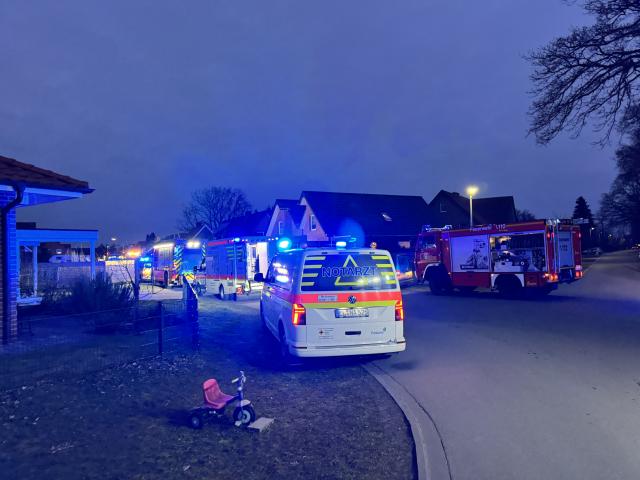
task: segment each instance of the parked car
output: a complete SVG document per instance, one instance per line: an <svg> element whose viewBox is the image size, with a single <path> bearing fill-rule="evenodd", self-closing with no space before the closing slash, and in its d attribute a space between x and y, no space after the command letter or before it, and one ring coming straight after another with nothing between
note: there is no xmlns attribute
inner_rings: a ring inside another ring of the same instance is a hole
<svg viewBox="0 0 640 480"><path fill-rule="evenodd" d="M264 278L262 273L256 273L254 281L264 283L260 304L260 314L264 327L279 340L282 359L285 363L293 357L318 357L373 354L386 354L404 351L406 346L403 330L404 312L401 293L390 253L384 250L358 249L315 249L293 250L280 253L274 257Z"/></svg>
<svg viewBox="0 0 640 480"><path fill-rule="evenodd" d="M587 249L583 251L583 255L586 256L595 257L600 256L603 252L603 250L599 247L595 247L593 248Z"/></svg>

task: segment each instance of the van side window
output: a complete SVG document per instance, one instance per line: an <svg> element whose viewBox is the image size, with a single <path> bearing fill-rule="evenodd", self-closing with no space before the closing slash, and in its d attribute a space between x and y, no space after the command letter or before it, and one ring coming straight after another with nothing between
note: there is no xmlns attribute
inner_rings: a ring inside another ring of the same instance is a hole
<svg viewBox="0 0 640 480"><path fill-rule="evenodd" d="M272 264L273 271L272 274L274 277L274 283L279 286L288 290L291 288L293 276L293 257L290 255L283 255L276 258Z"/></svg>
<svg viewBox="0 0 640 480"><path fill-rule="evenodd" d="M273 283L274 281L274 264L277 260L277 256L271 263L268 268L265 278L265 282L268 283Z"/></svg>

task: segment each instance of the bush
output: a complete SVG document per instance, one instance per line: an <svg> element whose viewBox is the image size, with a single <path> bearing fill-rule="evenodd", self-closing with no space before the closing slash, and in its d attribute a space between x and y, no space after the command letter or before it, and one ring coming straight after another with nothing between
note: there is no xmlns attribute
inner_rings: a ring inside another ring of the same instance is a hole
<svg viewBox="0 0 640 480"><path fill-rule="evenodd" d="M96 313L89 318L97 332L112 332L118 329L129 317L129 310L134 301L132 288L127 284L115 284L105 272L98 272L94 279L83 277L76 280L67 291L58 290L54 293L44 295L43 301L49 309L64 314Z"/></svg>

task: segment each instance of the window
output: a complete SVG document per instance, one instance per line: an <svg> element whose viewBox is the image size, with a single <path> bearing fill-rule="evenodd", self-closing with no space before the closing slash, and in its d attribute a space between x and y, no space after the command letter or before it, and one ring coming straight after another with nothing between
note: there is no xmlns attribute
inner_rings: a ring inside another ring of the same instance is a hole
<svg viewBox="0 0 640 480"><path fill-rule="evenodd" d="M444 203L440 201L439 206L440 213L447 213L447 211Z"/></svg>
<svg viewBox="0 0 640 480"><path fill-rule="evenodd" d="M392 221L392 217L386 213L384 212L381 213L381 214L384 220L388 222L390 222Z"/></svg>
<svg viewBox="0 0 640 480"><path fill-rule="evenodd" d="M278 224L278 234L281 235L283 234L284 228L284 223L283 221L279 221Z"/></svg>
<svg viewBox="0 0 640 480"><path fill-rule="evenodd" d="M268 270L266 281L270 283L288 290L291 288L293 277L295 273L294 262L293 256L285 254L283 255L279 255L275 257Z"/></svg>
<svg viewBox="0 0 640 480"><path fill-rule="evenodd" d="M317 228L317 224L316 222L315 215L311 214L309 218L309 222L310 228L311 231L315 231Z"/></svg>

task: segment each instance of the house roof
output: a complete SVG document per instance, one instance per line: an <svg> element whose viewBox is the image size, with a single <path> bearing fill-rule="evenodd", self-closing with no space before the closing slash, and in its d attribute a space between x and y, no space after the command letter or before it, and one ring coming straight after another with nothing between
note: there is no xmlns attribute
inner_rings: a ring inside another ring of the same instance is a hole
<svg viewBox="0 0 640 480"><path fill-rule="evenodd" d="M358 225L366 235L383 235L394 236L416 235L428 221L428 205L421 196L345 193L309 191L303 191L302 195L307 201L325 232L328 236L336 236L350 234L354 223Z"/></svg>
<svg viewBox="0 0 640 480"><path fill-rule="evenodd" d="M29 164L21 162L11 158L0 156L0 184L7 182L18 182L30 187L43 188L73 191L84 193L89 193L93 191L89 186L88 182L80 180L67 176Z"/></svg>
<svg viewBox="0 0 640 480"><path fill-rule="evenodd" d="M227 222L219 229L218 234L219 237L251 236L259 236L266 235L272 214L272 209L266 209L266 210L255 212L231 219Z"/></svg>

